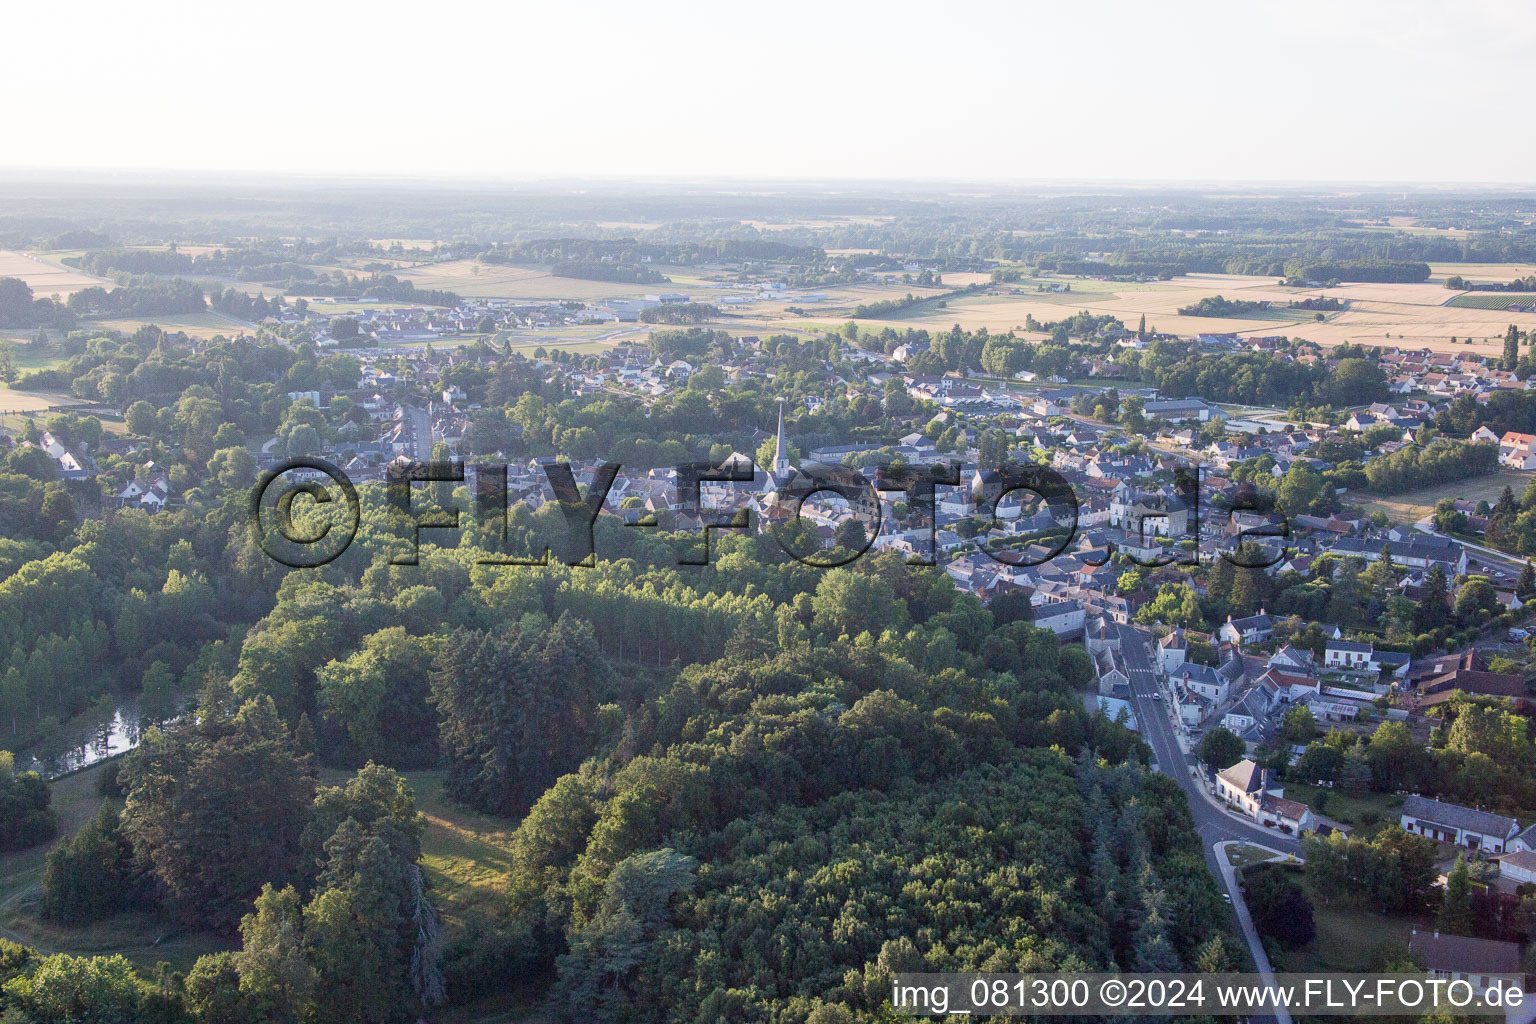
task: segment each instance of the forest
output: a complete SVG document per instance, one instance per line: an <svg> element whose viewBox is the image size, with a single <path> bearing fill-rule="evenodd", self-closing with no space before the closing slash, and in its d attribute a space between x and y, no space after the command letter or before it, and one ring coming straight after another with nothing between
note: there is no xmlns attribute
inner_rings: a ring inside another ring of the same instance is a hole
<svg viewBox="0 0 1536 1024"><path fill-rule="evenodd" d="M353 357L244 341L200 344L150 328L82 337L53 377L76 393L125 404L130 437L175 476L186 507L154 515L100 505L133 466L100 450L101 482L63 482L22 448L8 458L2 483L44 514L7 520L0 611L8 657L0 682L7 745L46 745L70 717L118 694L137 695L151 728L103 780L104 808L47 855L40 913L64 928L141 913L228 944L185 969L144 976L125 960L0 949L0 1001L16 1020L43 1022L67 1005L111 1021L407 1021L444 1000L459 1007L509 995L560 1014L584 1002L627 1020L851 1020L879 1005L891 970L1064 967L1221 968L1242 965L1177 786L1147 770L1148 749L1119 723L1085 713L1078 689L1092 677L1084 651L957 591L946 573L882 554L830 571L802 565L766 536L719 537L708 569L679 565L700 538L599 517L597 568L485 566L495 539L482 525L428 539L415 566L391 564L414 532L373 484L365 484L364 519L348 552L321 570L289 571L260 554L243 515L255 466L244 439L274 432L286 452L302 453L356 421L346 402L320 409L285 392L357 376ZM607 397L575 404L516 356L458 362L445 378L495 405L481 445L573 443L698 457L770 420L774 398L701 372L645 415ZM447 800L507 822L515 852L498 922L439 924L414 801L396 772L443 767ZM46 785L8 761L0 782L4 834L30 846L54 834ZM512 509L504 551L529 553L566 535L558 503ZM769 339L764 348L787 388L825 356L815 344ZM656 351L708 355L721 336L699 328L655 332ZM105 438L93 417L58 415L39 425L93 451ZM861 417L847 397L796 424L813 436ZM434 488L428 504L470 499Z"/></svg>

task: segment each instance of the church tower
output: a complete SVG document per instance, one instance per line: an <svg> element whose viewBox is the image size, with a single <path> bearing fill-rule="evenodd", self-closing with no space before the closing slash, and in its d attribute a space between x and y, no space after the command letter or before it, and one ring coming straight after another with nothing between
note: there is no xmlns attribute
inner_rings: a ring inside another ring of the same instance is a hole
<svg viewBox="0 0 1536 1024"><path fill-rule="evenodd" d="M790 470L788 454L788 446L786 442L783 399L780 399L776 448L771 475L776 479L784 479L788 474Z"/></svg>

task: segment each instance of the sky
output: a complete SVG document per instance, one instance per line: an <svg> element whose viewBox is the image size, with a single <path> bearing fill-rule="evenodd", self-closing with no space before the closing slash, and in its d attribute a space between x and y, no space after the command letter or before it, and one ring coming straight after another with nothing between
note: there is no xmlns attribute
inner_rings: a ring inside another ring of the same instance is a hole
<svg viewBox="0 0 1536 1024"><path fill-rule="evenodd" d="M1037 181L1074 180L1530 183L1536 178L1536 138L1522 114L1533 85L1536 21L1522 0L1292 0L1286 4L1181 0L925 3L778 0L770 4L679 2L335 2L276 0L247 4L74 0L12 5L5 14L10 45L0 75L7 103L0 168L265 173L382 178L519 179L543 177Z"/></svg>

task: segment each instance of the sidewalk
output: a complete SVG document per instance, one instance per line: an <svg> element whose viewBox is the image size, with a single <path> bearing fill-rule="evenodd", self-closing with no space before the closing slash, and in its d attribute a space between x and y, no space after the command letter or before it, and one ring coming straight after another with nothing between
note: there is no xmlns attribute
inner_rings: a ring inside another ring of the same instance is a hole
<svg viewBox="0 0 1536 1024"><path fill-rule="evenodd" d="M1225 886L1232 899L1232 905L1247 943L1257 971L1261 976L1265 985L1273 987L1276 983L1274 974L1261 940L1256 931L1236 880L1235 870L1227 858L1227 847L1244 845L1225 841L1214 844L1218 867L1222 874ZM1286 1007L1272 1007L1272 1014L1280 1024L1292 1024L1292 1019ZM1277 859L1285 854L1276 853ZM1252 847L1257 844L1245 844Z"/></svg>

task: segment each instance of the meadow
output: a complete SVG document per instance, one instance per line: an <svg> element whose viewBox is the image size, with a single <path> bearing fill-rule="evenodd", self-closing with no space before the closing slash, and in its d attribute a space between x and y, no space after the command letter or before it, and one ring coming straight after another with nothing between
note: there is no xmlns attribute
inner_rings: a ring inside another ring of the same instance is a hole
<svg viewBox="0 0 1536 1024"><path fill-rule="evenodd" d="M249 333L249 328L240 321L211 310L203 312L149 316L110 318L92 321L81 326L88 328L94 326L131 334L143 326L155 325L168 332L182 332L192 337L206 340L217 335L231 337L243 333Z"/></svg>
<svg viewBox="0 0 1536 1024"><path fill-rule="evenodd" d="M462 259L402 269L397 276L425 289L443 289L468 297L488 297L524 300L596 299L639 296L651 292L673 288L677 284L640 284L607 282L557 277L542 269L483 263L473 259ZM658 268L662 273L667 274L667 268Z"/></svg>
<svg viewBox="0 0 1536 1024"><path fill-rule="evenodd" d="M1474 501L1496 502L1507 485L1518 499L1536 472L1501 471L1484 476L1390 496L1378 496L1363 492L1352 493L1348 500L1361 505L1369 512L1382 511L1395 523L1409 525L1433 513L1436 503L1446 498L1459 498Z"/></svg>

